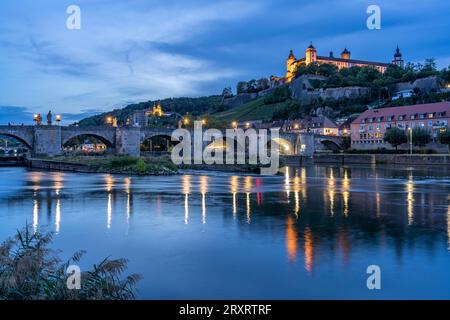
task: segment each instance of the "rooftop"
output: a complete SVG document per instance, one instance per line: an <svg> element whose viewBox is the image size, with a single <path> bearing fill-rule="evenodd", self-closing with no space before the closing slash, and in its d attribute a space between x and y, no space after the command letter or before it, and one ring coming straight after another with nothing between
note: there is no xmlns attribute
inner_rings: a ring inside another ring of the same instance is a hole
<svg viewBox="0 0 450 320"><path fill-rule="evenodd" d="M393 121L397 121L410 120L410 115L431 114L435 113L437 114L441 114L442 117L450 117L450 102L449 101L443 102L436 103L415 105L395 107L374 109L367 110L358 117L352 124L361 124L366 122L371 119L376 119L380 118L380 122ZM393 116L392 120L388 119Z"/></svg>

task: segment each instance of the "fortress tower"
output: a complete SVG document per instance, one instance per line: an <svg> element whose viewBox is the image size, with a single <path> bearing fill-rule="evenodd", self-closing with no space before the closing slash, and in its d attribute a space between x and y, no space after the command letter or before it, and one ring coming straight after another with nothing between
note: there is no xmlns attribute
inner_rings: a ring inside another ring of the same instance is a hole
<svg viewBox="0 0 450 320"><path fill-rule="evenodd" d="M317 61L317 51L311 42L307 49L306 48L306 52L305 59L306 65L308 65Z"/></svg>

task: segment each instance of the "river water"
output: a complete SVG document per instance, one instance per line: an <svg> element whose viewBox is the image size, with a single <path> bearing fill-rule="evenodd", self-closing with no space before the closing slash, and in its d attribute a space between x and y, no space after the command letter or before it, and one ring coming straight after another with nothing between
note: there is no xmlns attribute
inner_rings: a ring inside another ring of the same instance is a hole
<svg viewBox="0 0 450 320"><path fill-rule="evenodd" d="M55 232L54 248L61 249L63 259L80 249L88 250L80 266L86 268L106 257L130 259L128 272L141 274L145 277L138 285L140 299L257 299L438 298L450 299L450 168L368 167L341 167L311 166L304 168L284 168L278 176L239 175L216 172L185 172L179 176L133 177L117 175L29 171L24 168L0 168L0 240L5 239L28 222L34 228L44 228ZM381 269L381 290L367 289L367 268L375 264Z"/></svg>

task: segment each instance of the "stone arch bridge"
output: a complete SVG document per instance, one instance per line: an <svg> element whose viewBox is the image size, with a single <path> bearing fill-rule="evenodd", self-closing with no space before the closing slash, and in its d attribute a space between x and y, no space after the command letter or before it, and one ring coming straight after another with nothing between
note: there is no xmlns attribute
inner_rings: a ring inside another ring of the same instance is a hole
<svg viewBox="0 0 450 320"><path fill-rule="evenodd" d="M169 140L174 129L149 128L129 127L93 126L80 127L72 126L46 126L0 126L0 135L12 137L23 143L30 151L31 155L41 155L50 156L59 155L63 152L63 147L70 139L84 135L96 137L113 150L115 154L122 155L129 155L138 156L140 153L140 146L146 140L155 137L164 137ZM326 136L316 135L312 133L280 132L279 139L272 141L278 144L282 153L286 155L297 155L312 156L315 152L328 151L337 151L341 149L342 142L340 137Z"/></svg>

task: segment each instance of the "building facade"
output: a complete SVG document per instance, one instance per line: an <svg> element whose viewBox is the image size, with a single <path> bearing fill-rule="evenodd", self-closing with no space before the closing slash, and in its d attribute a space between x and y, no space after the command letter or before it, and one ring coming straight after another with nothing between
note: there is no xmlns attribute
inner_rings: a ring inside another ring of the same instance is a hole
<svg viewBox="0 0 450 320"><path fill-rule="evenodd" d="M370 66L375 68L382 73L385 72L390 63L386 63L369 61L351 59L351 53L346 47L338 58L334 56L333 52L330 52L329 56L318 56L316 48L311 44L306 50L304 58L298 59L295 56L292 50L291 50L286 63L286 71L285 82L289 83L295 78L295 74L298 68L303 65L307 65L314 63L323 64L323 63L335 65L339 69L357 66L361 67ZM399 47L397 47L394 57L391 63L403 67L404 63Z"/></svg>
<svg viewBox="0 0 450 320"><path fill-rule="evenodd" d="M308 117L304 119L286 121L282 127L283 131L305 132L309 132L320 135L339 136L339 128L337 124L326 116L318 116L316 117Z"/></svg>
<svg viewBox="0 0 450 320"><path fill-rule="evenodd" d="M403 130L418 128L426 129L430 133L433 140L436 140L441 132L449 129L450 119L450 102L441 102L439 103L425 104L408 106L374 109L368 110L361 114L351 125L351 132L352 148L356 149L381 148L390 148L390 144L384 141L384 134L391 128L396 127Z"/></svg>

